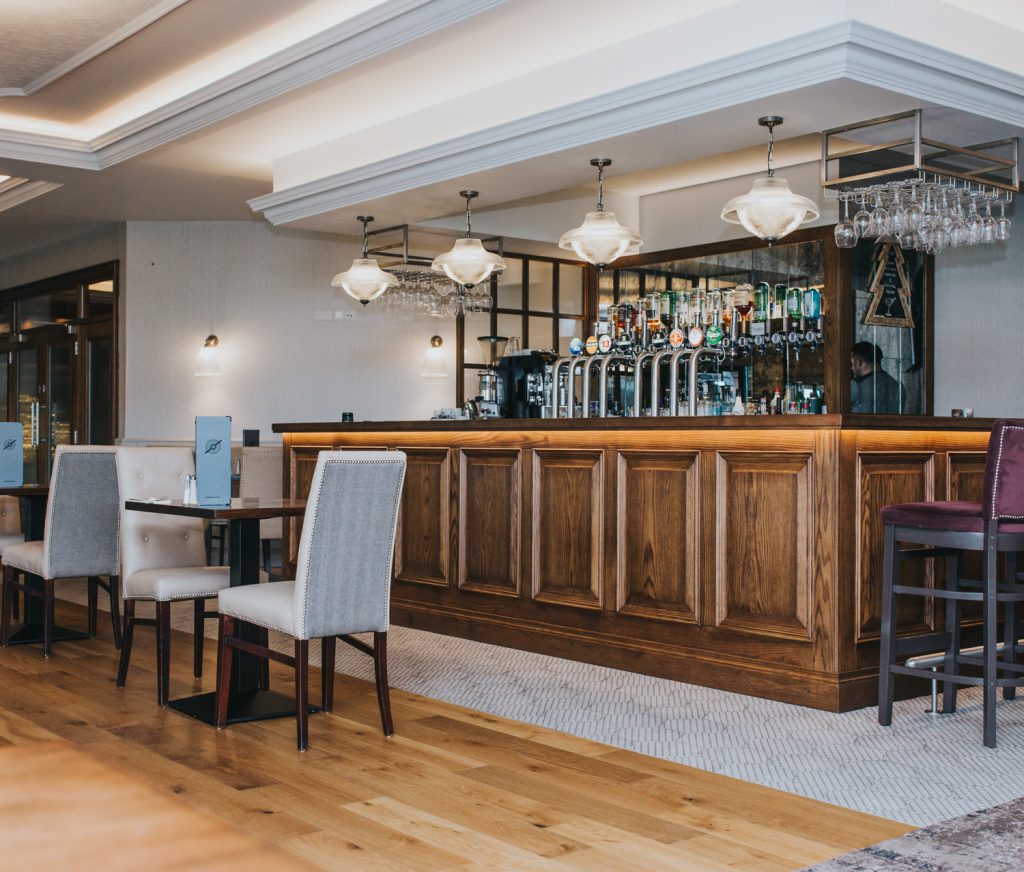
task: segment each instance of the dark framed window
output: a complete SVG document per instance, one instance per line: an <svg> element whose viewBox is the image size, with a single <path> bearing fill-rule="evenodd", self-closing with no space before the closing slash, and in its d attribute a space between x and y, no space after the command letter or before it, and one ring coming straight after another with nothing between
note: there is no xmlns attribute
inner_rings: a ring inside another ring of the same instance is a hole
<svg viewBox="0 0 1024 872"><path fill-rule="evenodd" d="M586 263L534 255L507 253L502 255L506 263L506 270L490 279L492 302L490 311L468 313L459 317L456 326L457 357L459 369L456 387L456 401L460 406L467 398L476 397L478 372L486 367L484 352L477 340L479 336L505 336L520 349L546 350L561 355L568 354L568 346L574 335L585 339L597 314L597 270Z"/></svg>

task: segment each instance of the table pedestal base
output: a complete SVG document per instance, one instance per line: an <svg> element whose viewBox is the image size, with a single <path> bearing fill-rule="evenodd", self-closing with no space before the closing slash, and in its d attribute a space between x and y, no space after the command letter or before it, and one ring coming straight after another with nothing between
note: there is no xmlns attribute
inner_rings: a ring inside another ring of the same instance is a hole
<svg viewBox="0 0 1024 872"><path fill-rule="evenodd" d="M295 717L295 702L293 697L272 691L254 691L246 693L232 693L229 703L227 724L283 717ZM170 708L211 725L215 724L215 693L211 692L170 701ZM320 707L309 705L309 713L316 713L320 711Z"/></svg>
<svg viewBox="0 0 1024 872"><path fill-rule="evenodd" d="M11 634L8 645L14 645L42 643L43 639L43 624L26 624L19 630ZM53 642L84 639L90 638L87 632L54 626L52 638Z"/></svg>

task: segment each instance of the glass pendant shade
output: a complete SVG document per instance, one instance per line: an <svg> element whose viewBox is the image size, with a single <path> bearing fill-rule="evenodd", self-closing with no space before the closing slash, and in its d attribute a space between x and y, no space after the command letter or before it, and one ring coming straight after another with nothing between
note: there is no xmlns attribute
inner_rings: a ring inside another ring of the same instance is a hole
<svg viewBox="0 0 1024 872"><path fill-rule="evenodd" d="M563 234L559 242L559 248L573 251L581 259L593 264L601 269L622 256L636 254L643 243L640 235L619 223L613 212L601 210L587 213L582 225Z"/></svg>
<svg viewBox="0 0 1024 872"><path fill-rule="evenodd" d="M380 296L390 287L398 286L399 282L396 277L380 269L375 259L363 257L354 259L352 265L349 270L335 275L331 282L332 286L342 288L351 296L364 305Z"/></svg>
<svg viewBox="0 0 1024 872"><path fill-rule="evenodd" d="M435 258L432 264L433 271L445 274L449 279L466 288L471 288L487 279L492 273L504 270L506 265L502 258L484 249L480 240L473 238L457 239L451 250Z"/></svg>
<svg viewBox="0 0 1024 872"><path fill-rule="evenodd" d="M206 339L197 356L194 374L199 377L221 376L221 369L219 357L217 352L218 338L211 334Z"/></svg>
<svg viewBox="0 0 1024 872"><path fill-rule="evenodd" d="M816 204L809 198L793 193L785 179L773 176L756 179L749 193L734 198L725 204L721 214L722 220L741 225L752 234L770 244L787 235L802 224L817 219L820 213Z"/></svg>

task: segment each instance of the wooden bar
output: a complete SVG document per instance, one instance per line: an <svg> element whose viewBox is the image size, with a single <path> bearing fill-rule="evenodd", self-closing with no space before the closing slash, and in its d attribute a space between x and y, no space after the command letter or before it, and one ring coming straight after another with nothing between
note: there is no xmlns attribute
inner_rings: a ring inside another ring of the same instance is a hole
<svg viewBox="0 0 1024 872"><path fill-rule="evenodd" d="M990 420L826 415L806 416L365 423L276 424L274 430L283 434L285 494L304 499L320 449L401 449L409 458L396 553L391 620L403 625L834 711L859 708L876 701L882 550L879 511L886 504L931 499L980 499ZM905 630L939 630L942 616L922 602L908 604L899 621ZM285 526L285 555L294 562L302 519L290 519ZM928 561L912 568L927 585L935 582Z"/></svg>

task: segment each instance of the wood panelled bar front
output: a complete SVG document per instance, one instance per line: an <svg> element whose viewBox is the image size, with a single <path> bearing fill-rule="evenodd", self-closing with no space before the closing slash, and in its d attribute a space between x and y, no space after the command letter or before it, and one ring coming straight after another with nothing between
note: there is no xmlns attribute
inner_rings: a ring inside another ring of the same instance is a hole
<svg viewBox="0 0 1024 872"><path fill-rule="evenodd" d="M882 557L881 506L898 502L934 499L980 499L990 420L806 414L760 417L276 424L273 430L283 434L285 495L305 499L319 450L399 448L409 456L396 551L391 619L397 624L834 711L860 708L876 700ZM899 616L903 628L935 627L941 615L914 602ZM285 551L293 566L302 519L290 519L285 528ZM920 584L942 582L922 565Z"/></svg>

